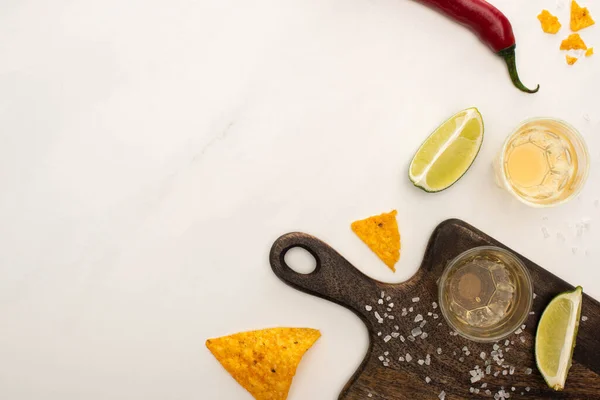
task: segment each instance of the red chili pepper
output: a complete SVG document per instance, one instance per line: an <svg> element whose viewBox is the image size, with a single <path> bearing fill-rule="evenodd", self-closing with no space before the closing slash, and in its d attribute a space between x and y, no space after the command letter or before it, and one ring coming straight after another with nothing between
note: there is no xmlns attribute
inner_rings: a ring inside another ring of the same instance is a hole
<svg viewBox="0 0 600 400"><path fill-rule="evenodd" d="M492 5L483 0L417 0L420 2L433 8L438 10L444 14L470 29L486 44L498 55L502 57L506 62L511 79L514 85L519 89L528 93L536 93L539 89L539 84L535 90L529 89L522 84L519 78L516 67L515 52L516 43L511 25L506 16L500 11Z"/></svg>

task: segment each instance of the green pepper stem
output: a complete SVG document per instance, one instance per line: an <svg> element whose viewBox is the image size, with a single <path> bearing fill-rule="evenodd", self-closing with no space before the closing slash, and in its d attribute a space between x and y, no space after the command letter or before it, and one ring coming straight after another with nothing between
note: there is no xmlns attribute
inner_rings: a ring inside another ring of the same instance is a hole
<svg viewBox="0 0 600 400"><path fill-rule="evenodd" d="M529 93L536 93L539 89L539 85L533 90L530 89L523 85L519 78L516 65L516 57L515 52L516 44L509 47L498 52L497 54L504 59L507 65L509 74L514 86L524 92Z"/></svg>

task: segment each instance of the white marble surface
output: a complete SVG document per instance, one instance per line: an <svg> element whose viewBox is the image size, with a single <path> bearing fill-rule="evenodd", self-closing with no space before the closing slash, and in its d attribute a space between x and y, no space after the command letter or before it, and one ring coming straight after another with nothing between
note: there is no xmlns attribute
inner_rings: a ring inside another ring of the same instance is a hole
<svg viewBox="0 0 600 400"><path fill-rule="evenodd" d="M368 275L391 282L403 281L415 272L432 229L445 218L463 218L558 275L600 299L600 168L599 54L568 68L557 46L568 33L568 7L557 10L565 28L556 36L542 34L535 16L544 6L556 13L555 2L494 0L513 22L518 42L518 64L525 84L543 86L537 95L524 95L511 86L503 64L469 32L415 2L403 0L215 0L54 1L3 0L0 9L0 398L13 400L138 399L251 399L227 374L204 347L205 338L251 329L282 325L318 327L324 336L306 356L294 381L289 399L335 399L368 348L365 328L349 311L286 287L272 274L266 258L273 239L290 230L306 231L324 239ZM490 162L506 134L522 119L538 115L558 116L574 124L586 138L593 158L589 182L580 197L563 207L545 210L527 208L493 185ZM481 110L487 127L483 148L471 171L449 191L430 196L410 186L406 171L413 152L432 129L454 112L474 104ZM396 207L403 240L403 256L394 275L348 230L350 221ZM581 32L585 41L600 48L600 28L596 26ZM578 238L574 224L588 217L592 226ZM587 1L595 18L600 19L600 5ZM546 226L551 236L545 239L541 227Z"/></svg>

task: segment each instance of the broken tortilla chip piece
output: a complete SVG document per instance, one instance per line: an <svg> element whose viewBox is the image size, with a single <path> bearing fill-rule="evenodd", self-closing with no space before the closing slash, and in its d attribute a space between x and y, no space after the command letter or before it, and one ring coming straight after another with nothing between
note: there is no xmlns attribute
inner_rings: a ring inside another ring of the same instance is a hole
<svg viewBox="0 0 600 400"><path fill-rule="evenodd" d="M562 41L560 46L560 50L586 50L587 46L581 38L579 34L575 33L576 34L570 34L567 38Z"/></svg>
<svg viewBox="0 0 600 400"><path fill-rule="evenodd" d="M578 59L577 57L572 57L568 55L566 57L566 61L568 65L572 65L576 63Z"/></svg>
<svg viewBox="0 0 600 400"><path fill-rule="evenodd" d="M546 33L552 34L556 34L560 29L561 25L557 17L553 15L547 10L544 9L537 17L541 24L542 30Z"/></svg>
<svg viewBox="0 0 600 400"><path fill-rule="evenodd" d="M591 47L590 48L589 47L585 53L585 56L588 57L592 56L594 53L594 49L595 48Z"/></svg>
<svg viewBox="0 0 600 400"><path fill-rule="evenodd" d="M400 257L400 236L396 219L397 211L393 211L353 222L350 227L354 232L390 269L395 272L395 265Z"/></svg>
<svg viewBox="0 0 600 400"><path fill-rule="evenodd" d="M273 328L239 333L206 341L206 345L215 357L237 382L247 390L256 400L285 400L287 396L298 365L306 352L320 336L320 332L314 329L304 328Z"/></svg>
<svg viewBox="0 0 600 400"><path fill-rule="evenodd" d="M585 7L580 7L577 2L573 0L571 6L570 27L572 31L578 31L594 24L595 22L590 15L589 10Z"/></svg>

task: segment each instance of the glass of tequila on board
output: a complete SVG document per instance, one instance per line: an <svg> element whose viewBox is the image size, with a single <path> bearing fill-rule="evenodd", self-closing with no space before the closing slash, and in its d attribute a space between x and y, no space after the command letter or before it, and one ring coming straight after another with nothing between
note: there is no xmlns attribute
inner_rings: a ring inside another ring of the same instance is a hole
<svg viewBox="0 0 600 400"><path fill-rule="evenodd" d="M494 161L494 168L498 185L513 194L517 199L526 204L535 207L547 207L562 204L574 197L580 192L587 178L589 170L589 154L584 140L574 127L563 121L551 118L534 118L522 122L506 140L501 150Z"/></svg>

